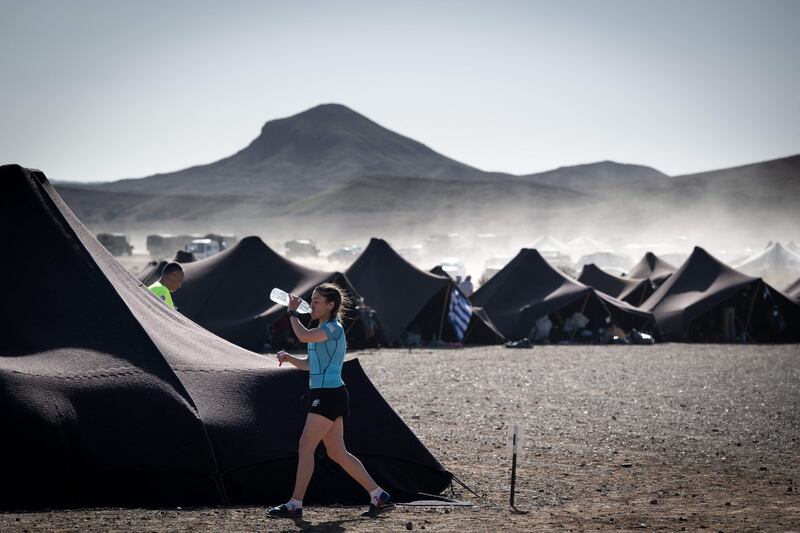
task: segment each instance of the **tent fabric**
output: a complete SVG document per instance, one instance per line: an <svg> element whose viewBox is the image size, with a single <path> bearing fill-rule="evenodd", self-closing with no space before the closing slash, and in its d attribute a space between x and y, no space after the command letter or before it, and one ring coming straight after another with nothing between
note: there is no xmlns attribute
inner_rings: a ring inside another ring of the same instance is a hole
<svg viewBox="0 0 800 533"><path fill-rule="evenodd" d="M275 362L226 342L161 303L107 252L66 206L42 173L13 165L0 166L0 220L11 234L8 267L10 275L37 283L9 284L0 305L4 333L0 338L0 425L4 430L0 445L3 479L0 489L0 509L31 509L47 507L216 505L221 504L267 504L284 500L293 486L297 444L304 422L307 373L276 367ZM421 493L439 493L452 478L378 393L356 361L348 361L343 373L352 398L352 414L345 425L345 441L384 488L403 497ZM307 501L323 503L366 503L365 492L326 457L321 446Z"/></svg>
<svg viewBox="0 0 800 533"><path fill-rule="evenodd" d="M608 295L626 302L632 305L637 306L641 305L654 291L652 284L649 279L639 279L627 277L619 277L608 273L593 264L586 264L583 268L578 278L579 282L592 287Z"/></svg>
<svg viewBox="0 0 800 533"><path fill-rule="evenodd" d="M215 334L241 347L255 351L262 351L265 343L269 340L269 326L285 315L286 308L271 301L268 294L276 287L294 293L308 300L315 286L325 282L333 282L343 286L353 301L358 295L342 273L319 271L307 268L283 257L269 247L259 237L249 236L239 241L232 247L206 259L183 265L185 276L182 287L173 294L173 299L180 312Z"/></svg>
<svg viewBox="0 0 800 533"><path fill-rule="evenodd" d="M608 318L615 324L625 330L637 329L642 330L653 324L652 315L576 281L551 266L536 250L523 249L506 266L473 294L472 299L473 305L482 308L496 328L507 338L514 340L528 337L535 321L541 317L568 310L589 311L597 317Z"/></svg>
<svg viewBox="0 0 800 533"><path fill-rule="evenodd" d="M345 275L355 289L376 312L382 345L395 345L413 322L424 328L438 332L442 319L446 320L447 300L452 279L422 271L403 259L385 240L373 238L363 252L346 271Z"/></svg>
<svg viewBox="0 0 800 533"><path fill-rule="evenodd" d="M783 291L786 295L790 296L796 300L800 300L800 277L795 282L790 285Z"/></svg>
<svg viewBox="0 0 800 533"><path fill-rule="evenodd" d="M684 341L719 340L720 320L716 319L716 325L703 325L696 322L703 317L715 318L708 314L723 305L735 308L742 327L748 327L748 322L755 321L763 331L756 336L750 327L751 340L765 342L776 340L778 334L769 335L773 311L777 309L783 317L789 330L785 333L791 338L791 331L800 332L800 306L759 279L739 272L719 261L703 249L696 247L686 262L655 291L640 308L654 313L662 334L667 340Z"/></svg>
<svg viewBox="0 0 800 533"><path fill-rule="evenodd" d="M657 287L666 281L678 268L660 258L651 252L647 252L640 261L628 272L627 277L642 279L649 279Z"/></svg>
<svg viewBox="0 0 800 533"><path fill-rule="evenodd" d="M484 309L472 306L472 311L473 315L464 336L463 341L464 344L479 344L486 345L504 343L508 340L498 328L493 323L491 319Z"/></svg>
<svg viewBox="0 0 800 533"><path fill-rule="evenodd" d="M800 277L795 282L786 287L784 293L796 299L800 300Z"/></svg>
<svg viewBox="0 0 800 533"><path fill-rule="evenodd" d="M764 249L745 260L735 265L736 270L754 277L758 277L775 286L784 287L793 280L800 276L800 256L783 246L778 242L771 242Z"/></svg>

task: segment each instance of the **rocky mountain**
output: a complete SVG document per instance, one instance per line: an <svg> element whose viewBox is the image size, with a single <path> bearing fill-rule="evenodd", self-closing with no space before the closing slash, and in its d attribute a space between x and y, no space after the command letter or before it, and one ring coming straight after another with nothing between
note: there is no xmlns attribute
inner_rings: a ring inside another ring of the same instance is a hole
<svg viewBox="0 0 800 533"><path fill-rule="evenodd" d="M342 105L325 104L287 118L266 122L259 136L240 152L216 162L171 173L94 185L57 184L58 189L78 216L94 229L154 231L215 231L221 229L242 233L290 227L299 220L318 226L310 232L360 227L371 236L377 231L434 225L443 229L471 227L499 232L522 225L549 232L589 233L599 236L629 231L689 234L702 230L728 234L734 226L743 232L781 227L788 236L800 223L796 206L800 198L800 155L738 167L671 178L651 167L605 161L521 176L485 172L446 157L420 143L389 130Z"/></svg>
<svg viewBox="0 0 800 533"><path fill-rule="evenodd" d="M290 117L267 122L256 139L236 154L213 163L189 168L174 173L158 174L139 179L125 179L95 187L106 191L157 194L183 194L208 195L229 194L247 196L257 195L275 199L280 203L297 199L308 193L316 193L366 175L409 176L462 181L484 181L490 179L509 179L511 175L485 172L448 158L420 143L391 131L342 105L324 104Z"/></svg>

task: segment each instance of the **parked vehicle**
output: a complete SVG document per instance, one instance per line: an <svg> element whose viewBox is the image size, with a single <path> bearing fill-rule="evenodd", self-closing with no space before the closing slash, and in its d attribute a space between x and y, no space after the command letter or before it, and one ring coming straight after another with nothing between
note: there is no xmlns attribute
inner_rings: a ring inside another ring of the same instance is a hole
<svg viewBox="0 0 800 533"><path fill-rule="evenodd" d="M218 234L210 233L205 235L199 234L192 235L184 234L180 235L162 234L152 234L147 236L146 245L151 257L164 259L173 257L178 250L190 251L188 248L191 243L196 240L209 239L217 242L220 251L225 250L237 242L237 236L228 234Z"/></svg>
<svg viewBox="0 0 800 533"><path fill-rule="evenodd" d="M153 258L170 258L179 250L184 250L192 240L203 237L200 235L190 235L184 234L180 235L162 234L152 234L147 236L146 241L146 246L149 253Z"/></svg>
<svg viewBox="0 0 800 533"><path fill-rule="evenodd" d="M214 240L218 242L221 251L231 247L237 242L237 236L230 234L221 234L209 233L204 236L204 238Z"/></svg>
<svg viewBox="0 0 800 533"><path fill-rule="evenodd" d="M132 255L133 246L128 241L126 235L119 233L99 233L97 235L97 239L113 256Z"/></svg>
<svg viewBox="0 0 800 533"><path fill-rule="evenodd" d="M319 250L313 241L305 239L299 240L292 240L285 242L286 256L291 258L304 257L318 257L319 253Z"/></svg>
<svg viewBox="0 0 800 533"><path fill-rule="evenodd" d="M218 241L211 239L204 238L202 239L194 239L187 245L186 250L194 255L198 260L207 258L213 256L221 251L220 245Z"/></svg>

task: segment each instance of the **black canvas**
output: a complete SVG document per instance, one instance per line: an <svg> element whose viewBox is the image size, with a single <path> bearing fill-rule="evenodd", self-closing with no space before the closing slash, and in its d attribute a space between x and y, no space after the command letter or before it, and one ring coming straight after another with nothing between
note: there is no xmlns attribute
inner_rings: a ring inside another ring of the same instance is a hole
<svg viewBox="0 0 800 533"><path fill-rule="evenodd" d="M554 268L534 249L522 249L508 264L472 295L472 302L486 313L496 327L506 338L514 340L528 337L536 320L544 316L555 315L556 322L566 320L573 312L580 311L591 319L593 329L607 325L606 319L627 331L635 328L641 331L655 328L651 313L640 310L627 303L602 293L573 279Z"/></svg>
<svg viewBox="0 0 800 533"><path fill-rule="evenodd" d="M659 287L641 307L654 314L663 335L667 340L698 342L721 342L723 326L722 308L734 308L737 329L747 331L747 337L740 340L751 342L772 342L795 341L800 337L800 305L759 279L744 274L726 265L712 256L702 248L696 247L686 262ZM779 313L780 319L776 318L775 311Z"/></svg>
<svg viewBox="0 0 800 533"><path fill-rule="evenodd" d="M583 267L578 279L579 282L592 287L606 294L635 306L641 305L654 291L652 282L648 279L643 279L628 277L620 277L606 272L594 264L588 264Z"/></svg>
<svg viewBox="0 0 800 533"><path fill-rule="evenodd" d="M655 287L659 286L671 276L677 269L676 267L658 257L651 252L647 252L640 261L628 272L627 277L639 279L648 279L653 283Z"/></svg>
<svg viewBox="0 0 800 533"><path fill-rule="evenodd" d="M0 303L0 426L4 428L0 449L3 477L0 486L0 509L106 506L198 506L224 504L276 504L289 497L294 481L298 441L306 414L304 398L308 377L306 372L277 367L275 361L230 344L164 305L110 255L70 211L41 172L10 165L0 167L0 218L9 235L10 248L3 262L10 282ZM346 444L384 488L398 498L412 498L417 492L438 493L449 484L451 476L388 405L355 360L345 363L343 374L352 401L345 432ZM305 501L312 503L367 503L367 493L324 455L324 447L319 447L316 470Z"/></svg>

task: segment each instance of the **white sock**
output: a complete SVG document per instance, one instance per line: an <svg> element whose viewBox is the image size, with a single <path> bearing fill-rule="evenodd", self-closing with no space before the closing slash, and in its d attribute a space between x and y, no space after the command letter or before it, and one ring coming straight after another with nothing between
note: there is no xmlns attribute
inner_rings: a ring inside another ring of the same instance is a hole
<svg viewBox="0 0 800 533"><path fill-rule="evenodd" d="M289 501L286 505L289 510L293 510L302 508L302 501L293 498L289 500Z"/></svg>
<svg viewBox="0 0 800 533"><path fill-rule="evenodd" d="M384 491L381 487L377 487L377 488L370 492L371 501L374 505L377 501L380 496Z"/></svg>

